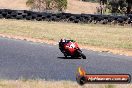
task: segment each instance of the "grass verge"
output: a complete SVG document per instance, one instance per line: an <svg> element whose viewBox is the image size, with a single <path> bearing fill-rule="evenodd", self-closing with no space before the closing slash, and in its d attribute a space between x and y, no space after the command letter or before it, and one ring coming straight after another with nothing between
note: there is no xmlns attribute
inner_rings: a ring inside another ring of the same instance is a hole
<svg viewBox="0 0 132 88"><path fill-rule="evenodd" d="M82 86L78 85L76 82L68 81L50 81L36 80L25 80L27 81L23 80L25 81L21 80L7 80L9 81L5 80L1 80L0 83L0 88L132 88L132 85L130 84L86 84Z"/></svg>
<svg viewBox="0 0 132 88"><path fill-rule="evenodd" d="M107 25L102 25L96 24L98 25L90 24L77 24L69 23L51 22L44 22L30 21L14 20L10 20L0 19L0 34L2 34L18 36L37 39L43 40L45 39L49 40L56 41L56 42L60 40L60 38L67 38L76 40L79 44L86 46L90 46L88 48L92 47L95 46L93 47L107 48L112 50L114 49L128 51L132 54L132 27L113 26Z"/></svg>

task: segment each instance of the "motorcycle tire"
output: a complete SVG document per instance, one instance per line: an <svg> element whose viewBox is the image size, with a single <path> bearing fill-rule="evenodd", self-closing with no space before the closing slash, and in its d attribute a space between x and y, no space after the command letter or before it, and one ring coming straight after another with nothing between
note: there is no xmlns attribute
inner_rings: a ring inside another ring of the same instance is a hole
<svg viewBox="0 0 132 88"><path fill-rule="evenodd" d="M68 57L66 52L64 51L61 51L64 55L66 59Z"/></svg>
<svg viewBox="0 0 132 88"><path fill-rule="evenodd" d="M67 58L68 57L66 53L64 53L65 58Z"/></svg>
<svg viewBox="0 0 132 88"><path fill-rule="evenodd" d="M86 56L81 52L83 51L78 50L77 51L82 58L85 59L86 59Z"/></svg>

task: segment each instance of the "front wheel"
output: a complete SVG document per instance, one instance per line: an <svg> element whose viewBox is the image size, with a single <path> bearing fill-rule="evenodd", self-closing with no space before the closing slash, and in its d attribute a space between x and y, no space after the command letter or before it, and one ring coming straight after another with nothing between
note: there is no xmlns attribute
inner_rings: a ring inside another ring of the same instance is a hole
<svg viewBox="0 0 132 88"><path fill-rule="evenodd" d="M77 51L82 58L85 59L86 59L86 56L81 52L83 51L78 50Z"/></svg>

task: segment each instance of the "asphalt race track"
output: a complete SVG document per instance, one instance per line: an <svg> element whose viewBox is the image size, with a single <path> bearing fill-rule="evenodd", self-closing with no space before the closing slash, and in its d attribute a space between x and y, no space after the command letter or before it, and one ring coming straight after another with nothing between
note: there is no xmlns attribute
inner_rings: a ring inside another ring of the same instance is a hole
<svg viewBox="0 0 132 88"><path fill-rule="evenodd" d="M116 55L109 53L101 52L97 52L93 51L83 50L84 53L87 57L88 58L84 60L82 59L65 59L62 53L59 51L58 46L59 45L50 45L42 43L36 43L19 40L3 38L0 38L0 79L18 79L22 78L27 79L36 79L55 80L71 80L75 81L75 74L78 66L80 66L84 67L89 74L96 74L94 73L101 74L119 74L128 74L132 75L132 57L125 56L121 55Z"/></svg>

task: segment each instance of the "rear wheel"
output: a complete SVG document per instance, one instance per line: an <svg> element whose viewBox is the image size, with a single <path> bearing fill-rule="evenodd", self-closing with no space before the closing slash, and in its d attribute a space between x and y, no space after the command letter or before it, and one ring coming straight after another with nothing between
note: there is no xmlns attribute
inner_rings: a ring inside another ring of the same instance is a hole
<svg viewBox="0 0 132 88"><path fill-rule="evenodd" d="M67 58L67 54L64 54L65 58Z"/></svg>
<svg viewBox="0 0 132 88"><path fill-rule="evenodd" d="M82 58L85 59L86 59L86 56L81 52L83 51L78 50L77 51Z"/></svg>
<svg viewBox="0 0 132 88"><path fill-rule="evenodd" d="M64 51L62 51L66 59L68 57L67 53Z"/></svg>

